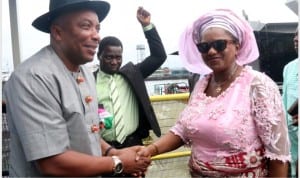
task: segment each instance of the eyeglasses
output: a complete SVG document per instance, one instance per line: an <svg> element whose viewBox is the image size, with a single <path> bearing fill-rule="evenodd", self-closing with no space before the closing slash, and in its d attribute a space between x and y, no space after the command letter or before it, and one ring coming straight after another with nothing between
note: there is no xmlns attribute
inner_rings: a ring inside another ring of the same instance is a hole
<svg viewBox="0 0 300 178"><path fill-rule="evenodd" d="M204 42L196 44L197 47L200 53L208 53L208 52L211 48L212 46L217 52L221 52L225 50L227 46L227 43L233 43L237 42L235 40L231 40L221 39L222 40L217 40L210 42Z"/></svg>

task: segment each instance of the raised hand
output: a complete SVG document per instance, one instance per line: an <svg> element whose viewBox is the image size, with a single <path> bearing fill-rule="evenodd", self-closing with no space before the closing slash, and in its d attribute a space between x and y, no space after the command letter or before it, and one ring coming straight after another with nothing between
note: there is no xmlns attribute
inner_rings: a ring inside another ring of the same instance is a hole
<svg viewBox="0 0 300 178"><path fill-rule="evenodd" d="M150 22L151 18L151 14L147 11L144 9L142 8L144 7L139 7L137 11L137 18L139 22L140 22L143 27L144 27L150 24L151 20Z"/></svg>

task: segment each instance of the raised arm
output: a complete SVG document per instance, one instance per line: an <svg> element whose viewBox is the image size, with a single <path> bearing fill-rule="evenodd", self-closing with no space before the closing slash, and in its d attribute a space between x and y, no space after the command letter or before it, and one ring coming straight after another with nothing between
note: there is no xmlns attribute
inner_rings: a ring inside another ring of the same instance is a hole
<svg viewBox="0 0 300 178"><path fill-rule="evenodd" d="M139 63L138 66L145 79L147 77L156 71L164 62L167 58L165 50L160 37L155 27L151 22L151 14L147 11L141 7L139 7L137 11L137 18L141 25L142 25L145 35L146 39L147 39L150 50L150 56L143 60L143 62Z"/></svg>

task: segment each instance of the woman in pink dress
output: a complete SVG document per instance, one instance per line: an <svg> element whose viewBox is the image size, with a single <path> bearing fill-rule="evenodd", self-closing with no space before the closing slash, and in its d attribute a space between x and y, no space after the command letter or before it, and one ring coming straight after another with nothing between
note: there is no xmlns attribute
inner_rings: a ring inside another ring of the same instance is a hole
<svg viewBox="0 0 300 178"><path fill-rule="evenodd" d="M191 177L287 177L287 162L290 161L290 146L284 112L278 87L268 76L251 68L247 64L257 59L259 54L253 31L248 22L228 9L217 9L204 14L185 30L181 38L179 53L184 62L185 67L192 72L201 74L202 78L197 82L187 105L170 131L154 143L148 146L138 154L148 155L152 156L173 150L183 145L191 146L191 156L189 162Z"/></svg>

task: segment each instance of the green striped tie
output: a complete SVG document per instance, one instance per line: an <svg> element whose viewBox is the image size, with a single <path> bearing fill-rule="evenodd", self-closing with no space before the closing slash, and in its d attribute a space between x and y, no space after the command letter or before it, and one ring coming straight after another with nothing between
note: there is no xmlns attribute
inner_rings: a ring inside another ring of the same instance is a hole
<svg viewBox="0 0 300 178"><path fill-rule="evenodd" d="M124 133L124 127L125 127L122 113L121 112L121 106L119 98L119 94L118 89L115 82L113 77L111 77L110 90L111 88L111 98L113 106L114 120L116 136L116 138L119 143L123 143L126 137L126 136Z"/></svg>

